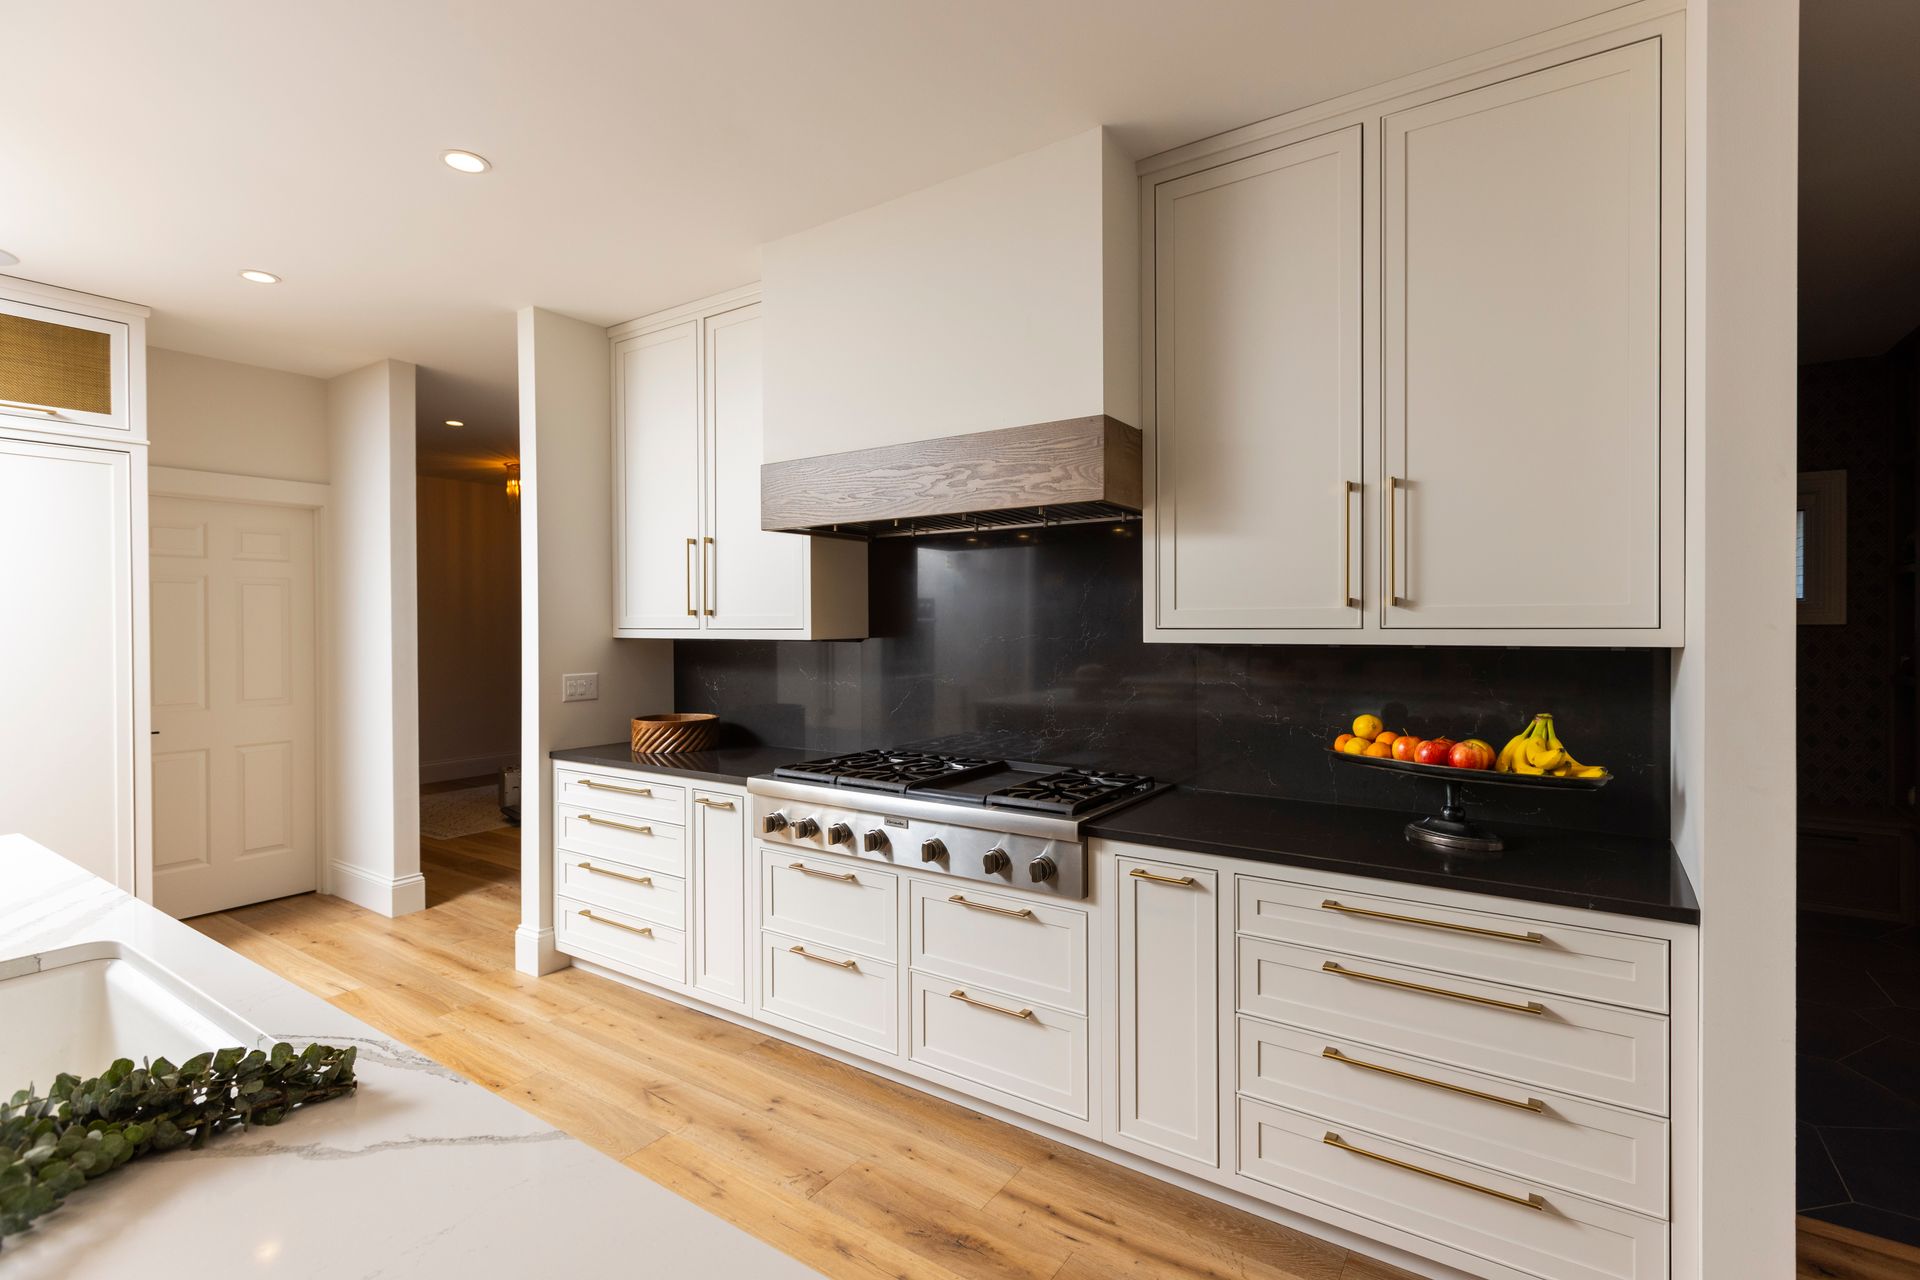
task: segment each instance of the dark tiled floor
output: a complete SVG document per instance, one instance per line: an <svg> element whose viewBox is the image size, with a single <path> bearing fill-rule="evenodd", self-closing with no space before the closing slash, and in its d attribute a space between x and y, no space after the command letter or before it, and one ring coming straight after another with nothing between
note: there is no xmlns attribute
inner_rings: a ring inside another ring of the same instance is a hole
<svg viewBox="0 0 1920 1280"><path fill-rule="evenodd" d="M1798 1200L1802 1214L1920 1246L1920 928L1804 913L1800 921L1799 958Z"/></svg>

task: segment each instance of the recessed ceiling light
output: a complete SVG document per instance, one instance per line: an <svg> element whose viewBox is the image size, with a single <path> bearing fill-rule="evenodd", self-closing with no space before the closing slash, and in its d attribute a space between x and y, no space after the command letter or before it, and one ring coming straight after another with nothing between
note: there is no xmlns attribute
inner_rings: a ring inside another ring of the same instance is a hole
<svg viewBox="0 0 1920 1280"><path fill-rule="evenodd" d="M246 269L239 272L240 277L248 281L259 284L275 284L281 282L281 276L262 270L254 269Z"/></svg>
<svg viewBox="0 0 1920 1280"><path fill-rule="evenodd" d="M18 264L20 260L17 256L0 249L0 267L10 266Z"/></svg>
<svg viewBox="0 0 1920 1280"><path fill-rule="evenodd" d="M490 162L476 153L461 149L451 149L444 152L442 156L443 162L455 170L469 174L480 174L490 169Z"/></svg>
<svg viewBox="0 0 1920 1280"><path fill-rule="evenodd" d="M455 428L464 427L465 423L462 421L449 419L444 422L444 426Z"/></svg>

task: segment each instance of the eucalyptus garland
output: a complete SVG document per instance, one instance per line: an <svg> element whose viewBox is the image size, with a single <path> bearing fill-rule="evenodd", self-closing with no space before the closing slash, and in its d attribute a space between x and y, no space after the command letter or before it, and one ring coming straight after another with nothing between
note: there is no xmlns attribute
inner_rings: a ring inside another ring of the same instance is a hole
<svg viewBox="0 0 1920 1280"><path fill-rule="evenodd" d="M160 1057L141 1067L126 1059L117 1060L100 1077L84 1080L63 1072L42 1098L25 1089L0 1106L0 1238L25 1230L35 1219L55 1209L71 1191L137 1157L204 1145L208 1138L234 1126L278 1124L294 1108L330 1100L353 1091L356 1050L311 1043L297 1055L290 1044L277 1043L270 1052L237 1047L201 1054L178 1066Z"/></svg>

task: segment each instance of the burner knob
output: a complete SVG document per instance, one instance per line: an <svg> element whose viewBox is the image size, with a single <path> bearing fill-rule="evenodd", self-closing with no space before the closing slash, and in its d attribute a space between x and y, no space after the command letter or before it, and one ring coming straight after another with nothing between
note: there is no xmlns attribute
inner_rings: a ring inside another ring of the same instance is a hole
<svg viewBox="0 0 1920 1280"><path fill-rule="evenodd" d="M933 862L947 856L947 850L943 842L937 838L928 838L921 843L921 862Z"/></svg>
<svg viewBox="0 0 1920 1280"><path fill-rule="evenodd" d="M870 829L863 833L862 842L863 850L870 853L887 851L889 844L889 839L885 831L880 829Z"/></svg>
<svg viewBox="0 0 1920 1280"><path fill-rule="evenodd" d="M835 821L828 829L827 838L829 845L837 845L844 844L851 847L853 835L851 827L847 824Z"/></svg>
<svg viewBox="0 0 1920 1280"><path fill-rule="evenodd" d="M789 825L789 820L784 812L776 811L766 815L764 819L764 829L767 834L775 833L785 830Z"/></svg>
<svg viewBox="0 0 1920 1280"><path fill-rule="evenodd" d="M1054 859L1046 855L1042 855L1035 858L1029 863L1028 872L1031 880L1035 882L1042 882L1053 879L1058 869Z"/></svg>
<svg viewBox="0 0 1920 1280"><path fill-rule="evenodd" d="M800 820L793 825L792 832L794 837L804 839L812 838L819 833L820 828L817 819L808 817Z"/></svg>
<svg viewBox="0 0 1920 1280"><path fill-rule="evenodd" d="M1010 869L1010 858L1005 849L995 847L986 852L983 856L982 861L983 870L990 874L1002 874Z"/></svg>

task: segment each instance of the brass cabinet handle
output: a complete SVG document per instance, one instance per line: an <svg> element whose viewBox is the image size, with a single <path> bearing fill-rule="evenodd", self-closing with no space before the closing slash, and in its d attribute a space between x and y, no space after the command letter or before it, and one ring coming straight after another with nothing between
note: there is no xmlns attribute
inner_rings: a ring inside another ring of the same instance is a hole
<svg viewBox="0 0 1920 1280"><path fill-rule="evenodd" d="M1132 868L1129 873L1130 877L1166 884L1185 887L1190 887L1196 883L1195 878L1191 876L1171 877L1157 874L1142 868Z"/></svg>
<svg viewBox="0 0 1920 1280"><path fill-rule="evenodd" d="M949 895L948 901L970 909L1016 918L1028 919L1033 918L1035 913L1029 908L1012 909L970 900L959 894Z"/></svg>
<svg viewBox="0 0 1920 1280"><path fill-rule="evenodd" d="M1401 601L1398 586L1397 494L1400 483L1398 476L1388 475L1387 480L1387 541L1389 553L1389 582L1388 605L1398 605Z"/></svg>
<svg viewBox="0 0 1920 1280"><path fill-rule="evenodd" d="M1516 933L1343 905L1336 900L1328 899L1320 904L1321 909L1357 916L1409 924L1464 933L1506 941L1534 944L1545 944L1545 936L1535 932Z"/></svg>
<svg viewBox="0 0 1920 1280"><path fill-rule="evenodd" d="M1365 1070L1442 1089L1508 1107L1539 1113L1544 1112L1544 1104L1535 1099L1517 1100L1350 1057L1333 1046L1323 1047L1322 1057Z"/></svg>
<svg viewBox="0 0 1920 1280"><path fill-rule="evenodd" d="M1352 494L1362 486L1352 481L1343 481L1341 486L1342 560L1342 607L1351 607L1355 604L1351 587L1351 533L1352 529L1351 510Z"/></svg>
<svg viewBox="0 0 1920 1280"><path fill-rule="evenodd" d="M707 806L713 809L730 811L735 808L735 803L730 800L718 800L697 796L693 798L695 804Z"/></svg>
<svg viewBox="0 0 1920 1280"><path fill-rule="evenodd" d="M702 553L703 568L702 597L704 613L710 617L714 616L715 610L712 605L717 596L717 545L713 537L708 536L703 539L704 545Z"/></svg>
<svg viewBox="0 0 1920 1280"><path fill-rule="evenodd" d="M56 409L51 407L23 402L19 402L8 400L0 400L0 407L9 410L30 412L54 418L60 418L64 416Z"/></svg>
<svg viewBox="0 0 1920 1280"><path fill-rule="evenodd" d="M848 970L857 970L857 961L853 959L836 960L809 952L799 945L795 945L788 948L790 953L816 962Z"/></svg>
<svg viewBox="0 0 1920 1280"><path fill-rule="evenodd" d="M1411 982L1405 980L1350 970L1332 961L1325 961L1321 967L1324 972L1352 979L1392 986L1421 993L1539 1016L1545 1014L1546 1008L1537 1002L1518 1003Z"/></svg>
<svg viewBox="0 0 1920 1280"><path fill-rule="evenodd" d="M697 552L698 540L689 536L686 540L685 573L685 588L687 616L699 617L694 601L693 574L692 564Z"/></svg>
<svg viewBox="0 0 1920 1280"><path fill-rule="evenodd" d="M621 830L640 835L649 836L653 835L653 828L649 826L636 826L583 813L580 816L582 820L592 825L608 827Z"/></svg>
<svg viewBox="0 0 1920 1280"><path fill-rule="evenodd" d="M638 935L650 938L654 936L652 928L628 925L608 918L594 915L590 910L581 909L578 913L581 917L591 921Z"/></svg>
<svg viewBox="0 0 1920 1280"><path fill-rule="evenodd" d="M965 1003L971 1006L995 1012L1006 1016L1024 1020L1033 1020L1034 1014L1032 1008L1011 1009L970 997L962 988L949 992L949 998Z"/></svg>
<svg viewBox="0 0 1920 1280"><path fill-rule="evenodd" d="M1545 1210L1546 1201L1537 1194L1518 1195L1485 1186L1351 1145L1334 1132L1327 1132L1322 1139L1323 1144L1372 1160L1501 1200L1535 1210Z"/></svg>
<svg viewBox="0 0 1920 1280"><path fill-rule="evenodd" d="M591 779L582 778L577 780L577 785L587 788L624 794L647 798L651 798L653 794L650 788L637 788L602 782Z"/></svg>
<svg viewBox="0 0 1920 1280"><path fill-rule="evenodd" d="M858 875L851 873L836 873L814 869L800 862L789 863L787 868L811 877L851 883L858 883Z"/></svg>
<svg viewBox="0 0 1920 1280"><path fill-rule="evenodd" d="M596 866L590 862L582 861L577 865L583 870L593 874L651 888L654 880L649 876L635 876L603 867Z"/></svg>

